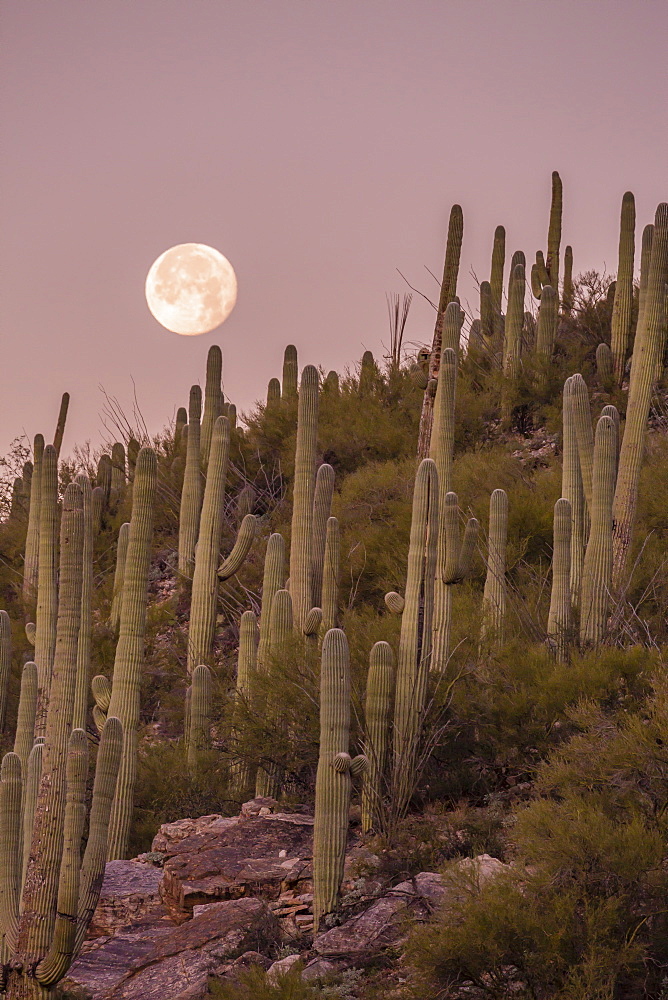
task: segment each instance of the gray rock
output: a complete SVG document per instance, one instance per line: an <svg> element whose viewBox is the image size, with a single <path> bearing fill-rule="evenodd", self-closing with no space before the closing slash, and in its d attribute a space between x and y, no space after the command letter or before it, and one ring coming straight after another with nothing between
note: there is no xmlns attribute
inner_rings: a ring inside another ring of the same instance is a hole
<svg viewBox="0 0 668 1000"><path fill-rule="evenodd" d="M274 984L278 981L279 977L289 972L292 967L301 960L301 956L297 954L287 956L273 963L267 971L267 980Z"/></svg>
<svg viewBox="0 0 668 1000"><path fill-rule="evenodd" d="M159 887L162 876L161 870L151 865L132 861L117 860L107 863L99 901L89 928L88 936L93 937L114 935L119 928L127 925L160 906Z"/></svg>

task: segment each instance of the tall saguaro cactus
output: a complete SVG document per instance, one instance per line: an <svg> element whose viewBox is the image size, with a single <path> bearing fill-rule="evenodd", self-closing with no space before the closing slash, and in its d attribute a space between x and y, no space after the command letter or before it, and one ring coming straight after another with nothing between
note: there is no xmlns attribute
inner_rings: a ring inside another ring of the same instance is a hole
<svg viewBox="0 0 668 1000"><path fill-rule="evenodd" d="M36 617L35 660L38 670L38 701L36 725L36 736L43 736L55 650L58 607L58 476L56 449L50 445L44 448L42 464L40 512L38 586Z"/></svg>
<svg viewBox="0 0 668 1000"><path fill-rule="evenodd" d="M463 213L460 205L453 205L450 215L442 281L429 365L429 380L437 379L440 368L445 315L448 305L455 300L463 234ZM418 441L418 459L426 458L429 452L433 413L434 396L428 385L423 398Z"/></svg>
<svg viewBox="0 0 668 1000"><path fill-rule="evenodd" d="M635 203L633 193L628 191L623 195L621 211L618 263L611 326L611 346L614 375L617 384L621 385L625 370L627 354L631 331L631 320L633 300L633 282L635 247Z"/></svg>
<svg viewBox="0 0 668 1000"><path fill-rule="evenodd" d="M189 578L193 575L202 497L202 480L200 466L200 440L201 388L196 385L190 389L186 463L180 506L178 568L183 577Z"/></svg>
<svg viewBox="0 0 668 1000"><path fill-rule="evenodd" d="M613 419L608 416L601 416L597 424L594 451L591 526L583 567L580 624L580 639L583 644L598 645L603 639L607 625L607 618L612 586L613 532L612 508L614 495L617 466L617 428Z"/></svg>
<svg viewBox="0 0 668 1000"><path fill-rule="evenodd" d="M59 456L64 434L70 398L70 394L66 392L62 395L60 408L55 431L53 445L57 457Z"/></svg>
<svg viewBox="0 0 668 1000"><path fill-rule="evenodd" d="M390 725L395 676L395 658L391 647L386 641L375 642L371 650L369 671L367 679L365 707L365 732L364 753L368 761L368 767L363 779L362 802L362 828L365 833L380 828L384 780L389 748Z"/></svg>
<svg viewBox="0 0 668 1000"><path fill-rule="evenodd" d="M298 389L298 363L297 350L294 345L287 345L284 352L284 358L282 376L282 399L285 401L296 398Z"/></svg>
<svg viewBox="0 0 668 1000"><path fill-rule="evenodd" d="M322 607L323 578L327 525L330 514L334 485L334 471L330 464L323 463L318 469L316 477L313 511L312 587L311 606Z"/></svg>
<svg viewBox="0 0 668 1000"><path fill-rule="evenodd" d="M72 727L85 730L90 677L92 629L93 575L94 538L91 482L85 474L78 474L75 480L82 490L84 537L82 555L82 574L81 619L78 641L76 686Z"/></svg>
<svg viewBox="0 0 668 1000"><path fill-rule="evenodd" d="M301 631L312 604L313 503L315 491L319 396L319 379L317 369L309 364L303 369L299 394L294 483L294 491L290 556L290 590L293 601L295 629Z"/></svg>
<svg viewBox="0 0 668 1000"><path fill-rule="evenodd" d="M187 669L190 675L199 664L210 664L214 634L218 592L217 585L217 572L220 554L230 437L228 419L220 415L216 420L212 432L208 469L200 522L193 578L188 639Z"/></svg>
<svg viewBox="0 0 668 1000"><path fill-rule="evenodd" d="M658 206L656 213L647 288L641 320L635 336L628 400L626 422L619 460L619 469L613 511L615 528L613 585L619 588L625 571L635 521L640 471L644 453L645 439L654 378L663 351L665 338L666 284L668 277L668 204L663 203Z"/></svg>
<svg viewBox="0 0 668 1000"><path fill-rule="evenodd" d="M322 619L321 628L323 632L336 627L338 623L338 603L340 568L340 537L339 522L336 517L331 517L327 520L323 573L322 596Z"/></svg>
<svg viewBox="0 0 668 1000"><path fill-rule="evenodd" d="M351 759L349 752L350 726L350 665L348 644L345 634L339 629L332 629L323 637L320 690L320 748L316 779L313 854L314 927L317 933L322 917L335 909L343 875L349 820L351 789L351 774L363 772L367 762L363 755Z"/></svg>
<svg viewBox="0 0 668 1000"><path fill-rule="evenodd" d="M153 530L153 517L157 480L157 465L155 453L149 448L142 448L138 454L133 487L133 503L125 568L118 643L116 649L109 714L120 719L123 729L123 753L114 802L109 835L109 859L123 858L126 850L132 812L134 787L136 778L137 734L141 667L143 661L151 543Z"/></svg>
<svg viewBox="0 0 668 1000"><path fill-rule="evenodd" d="M562 223L563 192L562 183L558 172L554 171L552 175L552 194L547 243L547 253L545 263L550 285L557 292L559 287L559 259Z"/></svg>
<svg viewBox="0 0 668 1000"><path fill-rule="evenodd" d="M562 497L556 503L554 509L553 534L552 581L551 596L547 627L547 635L553 641L556 655L560 662L566 662L568 658L568 651L571 623L571 551L572 513L570 501Z"/></svg>
<svg viewBox="0 0 668 1000"><path fill-rule="evenodd" d="M499 333L502 326L502 303L505 260L505 245L506 235L505 228L500 225L495 228L491 262L490 281L490 287L494 317L495 333Z"/></svg>
<svg viewBox="0 0 668 1000"><path fill-rule="evenodd" d="M487 643L490 639L497 645L502 643L507 599L507 587L505 575L508 519L508 497L504 490L496 488L491 495L490 502L487 569L483 598L482 640Z"/></svg>
<svg viewBox="0 0 668 1000"><path fill-rule="evenodd" d="M448 492L439 502L439 558L437 565L433 623L433 641L431 671L437 674L446 671L449 652L452 614L453 587L467 579L471 573L478 537L479 524L476 518L468 518L463 538L460 532L458 498L454 492Z"/></svg>
<svg viewBox="0 0 668 1000"><path fill-rule="evenodd" d="M120 622L120 613L122 601L123 585L124 576L130 525L128 521L121 525L118 536L116 563L113 590L112 601L110 613L110 624L114 632L118 630Z"/></svg>
<svg viewBox="0 0 668 1000"><path fill-rule="evenodd" d="M572 379L568 378L564 384L562 417L563 423L562 494L571 506L570 581L571 603L573 607L579 607L580 601L581 578L586 538L585 498L579 456L571 387Z"/></svg>
<svg viewBox="0 0 668 1000"><path fill-rule="evenodd" d="M393 793L397 799L397 807L399 814L407 807L413 789L419 741L425 706L425 698L431 661L431 636L438 527L438 477L436 465L432 460L426 459L421 462L415 479L404 604L399 641L394 719L394 734Z"/></svg>
<svg viewBox="0 0 668 1000"><path fill-rule="evenodd" d="M34 440L33 452L34 462L30 496L30 503L26 538L23 583L23 598L25 602L34 601L37 592L38 580L39 552L39 531L40 523L42 467L44 447L44 437L40 434L36 434Z"/></svg>
<svg viewBox="0 0 668 1000"><path fill-rule="evenodd" d="M204 399L204 411L201 426L201 459L204 467L208 465L213 429L216 421L223 411L222 372L222 351L218 345L211 345L207 354L206 377Z"/></svg>

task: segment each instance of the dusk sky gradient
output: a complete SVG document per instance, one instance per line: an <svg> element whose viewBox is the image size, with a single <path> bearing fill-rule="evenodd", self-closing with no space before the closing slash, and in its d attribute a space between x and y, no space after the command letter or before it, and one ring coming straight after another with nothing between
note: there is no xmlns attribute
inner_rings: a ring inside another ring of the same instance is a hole
<svg viewBox="0 0 668 1000"><path fill-rule="evenodd" d="M620 203L625 189L635 192L639 236L660 201L668 199L668 4L661 0L150 0L4 0L0 10L0 320L2 355L0 450L21 432L52 436L62 391L72 396L64 453L88 438L96 446L101 437L102 386L131 413L133 386L150 431L160 430L187 401L190 384L204 381L205 356L212 342L223 347L225 394L243 410L265 396L268 379L280 374L284 346L296 343L300 363L342 369L370 349L379 357L388 333L385 294L408 291L397 270L433 299L438 289L425 267L440 275L448 215L453 202L462 204L465 224L459 294L477 310L474 274L487 278L494 226L506 225L508 255L522 248L530 259L545 246L552 170L559 169L564 185L563 241L573 245L575 271L616 267ZM238 305L224 326L202 337L180 337L161 328L145 306L144 281L152 261L172 244L210 243L232 261L239 283ZM406 337L417 344L430 342L434 316L426 302L414 296Z"/></svg>

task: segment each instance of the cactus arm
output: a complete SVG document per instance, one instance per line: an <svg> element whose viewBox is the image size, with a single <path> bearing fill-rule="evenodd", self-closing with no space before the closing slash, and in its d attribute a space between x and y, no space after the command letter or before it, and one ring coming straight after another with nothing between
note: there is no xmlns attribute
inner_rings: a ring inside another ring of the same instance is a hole
<svg viewBox="0 0 668 1000"><path fill-rule="evenodd" d="M614 376L617 385L621 385L625 370L630 337L633 300L633 284L635 245L635 203L633 193L628 191L623 195L621 211L618 262L611 325L611 347Z"/></svg>
<svg viewBox="0 0 668 1000"><path fill-rule="evenodd" d="M312 591L311 600L313 606L320 606L322 601L323 575L327 527L328 519L330 515L335 475L331 465L324 463L318 469L316 477L313 511L312 570Z"/></svg>
<svg viewBox="0 0 668 1000"><path fill-rule="evenodd" d="M58 608L58 527L59 523L57 454L54 447L49 445L44 448L42 463L39 544L38 589L36 616L35 660L38 671L38 703L36 725L36 735L44 735L49 689L55 651Z"/></svg>
<svg viewBox="0 0 668 1000"><path fill-rule="evenodd" d="M601 416L597 424L594 457L593 488L593 501L591 511L591 528L583 565L580 625L580 639L583 644L599 645L605 635L612 587L613 533L612 509L617 468L617 429L613 420L607 416Z"/></svg>
<svg viewBox="0 0 668 1000"><path fill-rule="evenodd" d="M89 823L89 834L81 867L77 916L77 929L73 953L73 959L77 956L82 945L98 901L103 881L108 852L108 838L111 813L123 750L123 728L118 718L109 717L106 722L101 737L97 758Z"/></svg>
<svg viewBox="0 0 668 1000"><path fill-rule="evenodd" d="M283 537L278 533L273 533L269 538L265 555L262 590L262 600L259 624L259 642L257 654L258 669L262 671L266 669L270 640L270 622L272 602L276 591L283 588L285 576L285 543Z"/></svg>
<svg viewBox="0 0 668 1000"><path fill-rule="evenodd" d="M218 578L223 581L228 579L239 571L249 553L257 531L257 519L255 515L247 514L242 521L233 549L222 563L217 572Z"/></svg>
<svg viewBox="0 0 668 1000"><path fill-rule="evenodd" d="M498 489L491 493L489 523L487 571L483 596L482 641L487 641L490 637L499 646L503 640L503 628L506 610L507 592L505 576L508 517L508 498L504 490Z"/></svg>
<svg viewBox="0 0 668 1000"><path fill-rule="evenodd" d="M557 658L561 662L567 662L569 638L571 623L571 548L572 516L571 503L565 498L560 498L555 504L554 511L553 534L552 581L550 605L547 626L547 635L554 641Z"/></svg>
<svg viewBox="0 0 668 1000"><path fill-rule="evenodd" d="M4 730L8 689L11 671L12 647L11 624L9 616L6 611L0 610L0 733Z"/></svg>
<svg viewBox="0 0 668 1000"><path fill-rule="evenodd" d="M298 364L297 351L295 345L287 345L284 352L284 358L282 376L282 399L285 401L297 398L298 386Z"/></svg>
<svg viewBox="0 0 668 1000"><path fill-rule="evenodd" d="M34 439L33 455L34 459L34 466L31 484L30 503L26 538L23 587L23 598L26 602L33 601L36 595L38 580L39 550L39 535L41 500L41 491L42 467L44 447L44 439L41 434L37 434Z"/></svg>
<svg viewBox="0 0 668 1000"><path fill-rule="evenodd" d="M362 796L362 828L365 833L380 827L383 786L388 753L391 715L395 676L395 660L393 652L388 643L382 641L374 644L370 654L370 666L367 680L365 710L365 734L364 753L370 763L364 777Z"/></svg>
<svg viewBox="0 0 668 1000"><path fill-rule="evenodd" d="M80 474L74 479L82 490L84 521L84 535L82 556L83 564L81 604L81 620L78 638L76 686L72 723L72 729L85 729L88 706L88 698L90 679L92 624L94 535L93 530L92 489L90 481L87 476Z"/></svg>
<svg viewBox="0 0 668 1000"><path fill-rule="evenodd" d="M70 397L69 393L66 392L62 394L61 403L54 436L53 446L57 456L59 456L65 429Z"/></svg>
<svg viewBox="0 0 668 1000"><path fill-rule="evenodd" d="M195 560L195 547L197 543L202 497L202 481L200 465L200 428L201 406L201 388L195 385L190 389L186 463L181 498L179 524L179 545L178 564L179 572L183 577L192 578Z"/></svg>
<svg viewBox="0 0 668 1000"><path fill-rule="evenodd" d="M207 469L211 445L214 425L223 412L222 371L222 351L218 345L211 345L207 355L204 401L204 409L201 427L201 455L202 465Z"/></svg>
<svg viewBox="0 0 668 1000"><path fill-rule="evenodd" d="M552 194L547 241L547 253L545 264L549 277L549 282L553 289L558 290L559 284L559 258L562 222L563 189L559 173L555 171L552 174Z"/></svg>
<svg viewBox="0 0 668 1000"><path fill-rule="evenodd" d="M188 764L192 770L196 765L199 752L207 748L210 740L211 692L212 683L210 670L208 666L200 664L192 672L191 696L188 747Z"/></svg>
<svg viewBox="0 0 668 1000"><path fill-rule="evenodd" d="M123 583L129 535L130 525L128 521L121 525L119 531L117 545L117 554L111 607L110 614L110 626L117 632L120 622L120 612L122 600Z"/></svg>
<svg viewBox="0 0 668 1000"><path fill-rule="evenodd" d="M28 662L23 666L14 748L14 752L19 756L23 769L25 767L34 742L34 734L38 692L38 675L36 663Z"/></svg>

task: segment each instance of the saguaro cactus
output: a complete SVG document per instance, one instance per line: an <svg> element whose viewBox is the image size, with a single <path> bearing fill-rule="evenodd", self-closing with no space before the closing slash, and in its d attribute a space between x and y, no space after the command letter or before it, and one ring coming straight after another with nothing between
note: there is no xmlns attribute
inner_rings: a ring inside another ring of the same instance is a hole
<svg viewBox="0 0 668 1000"><path fill-rule="evenodd" d="M112 447L111 457L112 465L111 493L115 504L121 499L124 493L126 484L126 469L125 448L122 442L115 442Z"/></svg>
<svg viewBox="0 0 668 1000"><path fill-rule="evenodd" d="M605 635L612 584L612 557L613 527L612 512L617 466L617 429L611 417L601 416L597 424L594 450L593 499L591 510L591 526L583 567L580 624L580 640L584 644L598 645Z"/></svg>
<svg viewBox="0 0 668 1000"><path fill-rule="evenodd" d="M390 727L395 678L395 660L391 646L386 642L375 642L371 650L369 671L367 679L365 710L365 731L364 754L368 761L368 768L364 774L362 796L362 829L366 833L381 826L383 787L389 747Z"/></svg>
<svg viewBox="0 0 668 1000"><path fill-rule="evenodd" d="M442 555L437 564L433 625L433 641L431 670L435 673L443 673L447 666L449 651L452 614L452 588L467 579L471 573L478 537L479 524L476 518L468 518L463 538L460 532L458 499L456 493L448 492L439 504L439 551Z"/></svg>
<svg viewBox="0 0 668 1000"><path fill-rule="evenodd" d="M519 373L519 367L521 355L522 333L524 317L525 283L525 271L523 265L519 264L512 271L512 279L509 290L508 309L505 322L504 351L504 373L511 378L516 378Z"/></svg>
<svg viewBox="0 0 668 1000"><path fill-rule="evenodd" d="M120 526L117 544L117 552L112 601L110 613L110 625L117 632L120 622L120 613L122 600L123 584L130 526L130 522L125 522Z"/></svg>
<svg viewBox="0 0 668 1000"><path fill-rule="evenodd" d="M85 730L90 680L92 626L93 576L94 535L93 528L92 491L90 480L84 474L80 474L74 479L82 490L83 510L83 526L84 536L82 554L81 622L78 636L77 673L72 728Z"/></svg>
<svg viewBox="0 0 668 1000"><path fill-rule="evenodd" d="M582 376L578 373L569 378L569 390L577 444L583 487L588 509L591 513L594 439L588 390Z"/></svg>
<svg viewBox="0 0 668 1000"><path fill-rule="evenodd" d="M336 627L338 623L338 602L340 567L340 538L339 523L337 517L331 517L327 520L324 559L322 594L322 617L321 628L323 632Z"/></svg>
<svg viewBox="0 0 668 1000"><path fill-rule="evenodd" d="M192 672L189 728L188 741L188 763L191 769L196 767L199 752L208 748L210 741L211 691L212 684L210 668L203 664L199 664Z"/></svg>
<svg viewBox="0 0 668 1000"><path fill-rule="evenodd" d="M58 478L56 449L50 445L44 448L42 464L39 545L38 594L36 614L35 659L38 670L38 682L39 688L36 727L36 736L43 736L55 648L58 607Z"/></svg>
<svg viewBox="0 0 668 1000"><path fill-rule="evenodd" d="M571 605L579 608L582 566L584 557L586 534L585 527L585 501L575 425L571 387L571 377L564 383L562 417L563 427L562 496L570 502L571 516L570 581Z"/></svg>
<svg viewBox="0 0 668 1000"><path fill-rule="evenodd" d="M229 452L229 425L226 417L218 416L212 431L208 469L200 522L194 569L189 623L187 669L190 675L199 664L210 663L214 635L218 593L217 577L224 513L224 502Z"/></svg>
<svg viewBox="0 0 668 1000"><path fill-rule="evenodd" d="M201 457L202 463L205 469L208 463L214 424L223 411L222 372L222 351L218 345L211 345L207 354L206 377L204 399L204 411L201 426Z"/></svg>
<svg viewBox="0 0 668 1000"><path fill-rule="evenodd" d="M330 514L334 485L335 474L332 466L324 463L317 470L313 510L312 570L312 583L311 606L321 606L323 585L323 578L327 525Z"/></svg>
<svg viewBox="0 0 668 1000"><path fill-rule="evenodd" d="M24 771L34 740L35 717L37 705L38 685L38 677L36 663L28 662L23 666L15 737L13 749L21 761L22 768Z"/></svg>
<svg viewBox="0 0 668 1000"><path fill-rule="evenodd" d="M11 671L12 644L11 633L11 624L9 616L6 611L0 609L0 733L4 728L8 688Z"/></svg>
<svg viewBox="0 0 668 1000"><path fill-rule="evenodd" d="M633 193L627 190L622 199L618 262L611 326L611 346L614 375L617 384L621 385L625 370L627 354L631 331L631 322L633 299L633 282L635 247L635 203Z"/></svg>
<svg viewBox="0 0 668 1000"><path fill-rule="evenodd" d="M281 533L273 533L268 540L265 556L262 589L262 599L259 626L259 641L257 657L258 669L262 671L267 669L270 640L270 623L272 602L275 592L283 588L285 580L285 543Z"/></svg>
<svg viewBox="0 0 668 1000"><path fill-rule="evenodd" d="M463 235L463 214L460 205L453 205L450 215L442 281L429 365L428 379L437 379L440 368L444 321L447 306L456 299L456 290ZM434 398L427 386L423 400L418 441L418 458L423 459L429 454Z"/></svg>
<svg viewBox="0 0 668 1000"><path fill-rule="evenodd" d="M505 228L500 225L495 228L491 262L490 281L490 288L494 313L495 333L500 334L502 327L502 303L505 260L505 245L506 235Z"/></svg>
<svg viewBox="0 0 668 1000"><path fill-rule="evenodd" d="M54 438L53 445L57 457L59 456L65 429L70 397L69 393L66 392L62 394L61 402Z"/></svg>
<svg viewBox="0 0 668 1000"><path fill-rule="evenodd" d="M288 590L280 589L273 594L269 623L269 639L265 660L257 665L266 673L271 674L279 668L279 664L294 627L293 612L293 601ZM266 767L259 767L256 776L256 796L276 796L280 793L281 777L279 768L274 761ZM282 731L284 730L281 713L281 707L276 697L270 694L264 706L259 707L266 713L269 725Z"/></svg>
<svg viewBox="0 0 668 1000"><path fill-rule="evenodd" d="M290 553L290 590L293 601L295 628L301 632L306 617L312 606L313 508L316 472L315 468L318 425L319 381L317 369L309 364L303 369L299 394L298 417L295 463L292 526Z"/></svg>
<svg viewBox="0 0 668 1000"><path fill-rule="evenodd" d="M350 706L350 668L348 644L345 634L339 629L328 630L323 640L320 689L320 748L316 780L313 855L314 927L317 933L322 917L335 909L343 874L348 830L351 789L351 774L362 772L368 763L363 755L352 759L349 754Z"/></svg>
<svg viewBox="0 0 668 1000"><path fill-rule="evenodd" d="M561 237L563 194L562 183L558 172L554 171L552 175L552 194L547 243L547 252L545 263L549 278L549 283L556 292L559 287L559 256Z"/></svg>
<svg viewBox="0 0 668 1000"><path fill-rule="evenodd" d="M138 456L133 487L133 503L125 568L119 633L114 666L112 692L109 714L120 719L123 726L123 753L109 832L109 859L122 858L125 854L132 812L136 767L137 729L139 718L140 673L143 660L148 588L148 577L153 524L153 514L157 482L157 459L151 448L142 448Z"/></svg>
<svg viewBox="0 0 668 1000"><path fill-rule="evenodd" d="M654 378L663 351L665 335L666 280L668 276L668 204L662 203L657 207L646 295L641 322L637 330L634 344L625 429L619 459L619 469L613 511L615 528L614 547L614 586L619 587L624 573L636 515L638 485L644 450L646 430Z"/></svg>
<svg viewBox="0 0 668 1000"><path fill-rule="evenodd" d="M23 600L30 603L35 600L38 583L39 549L39 535L40 519L42 466L44 447L44 437L40 434L36 434L34 440L33 452L34 464L31 484L30 503L25 548L25 554L23 584Z"/></svg>
<svg viewBox="0 0 668 1000"><path fill-rule="evenodd" d="M284 352L284 357L282 377L282 399L285 401L296 398L298 389L298 365L297 350L294 345L287 345Z"/></svg>
<svg viewBox="0 0 668 1000"><path fill-rule="evenodd" d="M564 271L562 293L562 312L564 316L569 316L573 310L574 302L573 269L573 253L571 245L567 245L565 249L564 260Z"/></svg>
<svg viewBox="0 0 668 1000"><path fill-rule="evenodd" d="M550 606L547 627L547 635L553 642L556 655L560 662L566 662L568 658L568 651L571 623L571 548L572 516L571 503L565 498L560 498L556 503L554 509L553 533L552 582Z"/></svg>
<svg viewBox="0 0 668 1000"><path fill-rule="evenodd" d="M195 385L190 390L186 464L180 506L178 568L182 577L191 578L194 570L195 556L195 547L197 543L202 497L202 479L200 467L200 438L201 388Z"/></svg>
<svg viewBox="0 0 668 1000"><path fill-rule="evenodd" d="M641 247L640 281L639 285L638 304L638 315L636 329L640 329L643 315L646 297L650 265L654 232L654 224L649 224L644 227L642 236Z"/></svg>
<svg viewBox="0 0 668 1000"><path fill-rule="evenodd" d="M558 295L549 283L542 288L537 327L536 342L536 353L547 361L552 357L556 336L558 317Z"/></svg>
<svg viewBox="0 0 668 1000"><path fill-rule="evenodd" d="M501 489L495 489L491 495L490 502L487 569L483 598L482 641L486 643L491 639L493 643L498 645L502 644L507 598L507 587L505 575L508 517L508 500L506 492Z"/></svg>
<svg viewBox="0 0 668 1000"><path fill-rule="evenodd" d="M256 693L256 682L258 647L258 626L256 617L253 611L245 611L241 616L239 632L239 647L238 654L233 735L238 741L241 725L242 709L254 708L253 701L257 702ZM251 768L245 759L238 757L231 764L231 775L234 786L243 796L251 785L253 776Z"/></svg>
<svg viewBox="0 0 668 1000"><path fill-rule="evenodd" d="M480 286L480 328L484 344L490 346L493 342L495 330L494 304L491 286L488 281L481 281Z"/></svg>
<svg viewBox="0 0 668 1000"><path fill-rule="evenodd" d="M413 788L419 740L425 705L425 697L431 661L431 636L438 522L438 476L435 463L428 458L420 463L415 480L405 593L398 653L397 676L394 718L394 739L393 794L396 798L399 814L407 807Z"/></svg>

